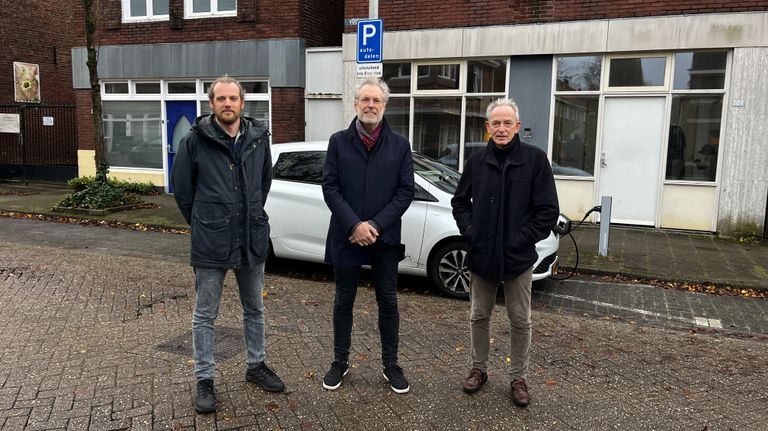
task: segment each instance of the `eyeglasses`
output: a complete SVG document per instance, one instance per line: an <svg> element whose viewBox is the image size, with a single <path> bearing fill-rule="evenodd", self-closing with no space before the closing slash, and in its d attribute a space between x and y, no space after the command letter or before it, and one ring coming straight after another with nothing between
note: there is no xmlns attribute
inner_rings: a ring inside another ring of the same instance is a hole
<svg viewBox="0 0 768 431"><path fill-rule="evenodd" d="M377 106L381 105L383 104L383 100L378 98L374 98L364 97L357 100L364 105L368 105L372 103Z"/></svg>
<svg viewBox="0 0 768 431"><path fill-rule="evenodd" d="M507 120L503 121L494 121L489 123L491 128L493 129L497 129L503 126L506 128L512 128L519 124L519 121L516 121Z"/></svg>

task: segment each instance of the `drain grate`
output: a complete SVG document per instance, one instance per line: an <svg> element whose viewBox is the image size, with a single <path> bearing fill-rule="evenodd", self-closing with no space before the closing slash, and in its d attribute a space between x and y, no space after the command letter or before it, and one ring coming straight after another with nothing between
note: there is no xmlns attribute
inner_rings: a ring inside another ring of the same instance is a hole
<svg viewBox="0 0 768 431"><path fill-rule="evenodd" d="M233 357L243 352L245 348L243 330L227 327L215 327L215 339L214 356L217 361L225 360ZM156 350L191 358L193 356L192 347L192 329L179 336L158 345Z"/></svg>

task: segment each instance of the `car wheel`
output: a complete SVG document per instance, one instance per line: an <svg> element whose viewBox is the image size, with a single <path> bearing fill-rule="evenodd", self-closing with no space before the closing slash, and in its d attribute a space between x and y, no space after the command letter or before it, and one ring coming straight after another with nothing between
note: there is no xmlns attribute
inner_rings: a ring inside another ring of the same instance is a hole
<svg viewBox="0 0 768 431"><path fill-rule="evenodd" d="M469 288L470 276L469 269L467 265L467 245L459 241L453 241L442 245L432 254L429 264L429 275L434 285L444 294L453 298L464 299L469 299Z"/></svg>

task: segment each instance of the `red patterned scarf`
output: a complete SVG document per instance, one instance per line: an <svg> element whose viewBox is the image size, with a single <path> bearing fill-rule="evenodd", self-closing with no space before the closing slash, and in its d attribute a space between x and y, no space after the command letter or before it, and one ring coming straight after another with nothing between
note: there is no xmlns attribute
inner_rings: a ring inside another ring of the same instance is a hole
<svg viewBox="0 0 768 431"><path fill-rule="evenodd" d="M382 128L382 122L374 129L373 133L369 134L365 131L359 119L356 122L356 129L360 138L365 146L368 152L372 152L377 141L380 135Z"/></svg>

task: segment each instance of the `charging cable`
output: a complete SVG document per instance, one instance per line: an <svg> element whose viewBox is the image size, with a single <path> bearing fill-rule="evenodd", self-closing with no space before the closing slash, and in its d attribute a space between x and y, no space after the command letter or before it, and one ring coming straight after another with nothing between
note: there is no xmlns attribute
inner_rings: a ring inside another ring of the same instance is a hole
<svg viewBox="0 0 768 431"><path fill-rule="evenodd" d="M558 277L550 276L551 279L560 281L568 279L572 277L577 271L579 260L579 251L578 246L571 232L575 230L594 212L600 212L602 207L598 205L592 208L587 212L585 214L582 220L578 222L575 226L570 227L566 233L571 239L573 243L576 254L576 259L575 264L571 271L567 276L563 277Z"/></svg>

